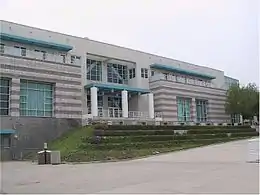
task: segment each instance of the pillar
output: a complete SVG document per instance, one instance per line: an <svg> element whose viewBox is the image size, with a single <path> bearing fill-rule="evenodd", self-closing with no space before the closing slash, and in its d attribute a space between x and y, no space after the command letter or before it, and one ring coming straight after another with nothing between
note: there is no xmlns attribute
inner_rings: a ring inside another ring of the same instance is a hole
<svg viewBox="0 0 260 195"><path fill-rule="evenodd" d="M123 118L128 118L128 92L125 90L124 89L121 93L122 101L122 114Z"/></svg>
<svg viewBox="0 0 260 195"><path fill-rule="evenodd" d="M97 93L98 89L95 87L91 87L90 92L91 90L91 113L93 117L99 116L98 115L98 106L97 97Z"/></svg>
<svg viewBox="0 0 260 195"><path fill-rule="evenodd" d="M195 122L196 123L197 122L197 118L196 105L196 100L197 99L193 98L192 99L191 105L192 103L191 108L191 120Z"/></svg>
<svg viewBox="0 0 260 195"><path fill-rule="evenodd" d="M148 114L149 118L153 118L152 119L155 117L154 114L154 98L153 93L149 93L148 96Z"/></svg>

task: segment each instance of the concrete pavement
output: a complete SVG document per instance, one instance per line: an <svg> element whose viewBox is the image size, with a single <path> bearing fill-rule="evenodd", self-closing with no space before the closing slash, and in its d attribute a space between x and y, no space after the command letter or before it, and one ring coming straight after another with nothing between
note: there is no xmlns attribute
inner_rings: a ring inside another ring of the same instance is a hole
<svg viewBox="0 0 260 195"><path fill-rule="evenodd" d="M10 162L2 163L2 188L5 193L208 193L259 193L259 164L253 163L246 163L247 153L247 141L237 141L224 144L192 149L185 151L178 152L155 156L143 159L121 162L82 164L72 165L74 164L55 165L57 166L47 165L40 166L27 162Z"/></svg>

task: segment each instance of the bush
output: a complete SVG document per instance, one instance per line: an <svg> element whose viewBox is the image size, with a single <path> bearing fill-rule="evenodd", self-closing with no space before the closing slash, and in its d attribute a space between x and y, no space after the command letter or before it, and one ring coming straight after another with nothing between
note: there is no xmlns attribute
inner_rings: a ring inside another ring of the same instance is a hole
<svg viewBox="0 0 260 195"><path fill-rule="evenodd" d="M105 130L181 130L200 129L247 129L251 127L249 126L184 126L186 125L180 126L181 125L177 126L163 125L159 126L153 125L109 125L101 124L99 125L95 125L94 128L97 129L101 129L101 128Z"/></svg>
<svg viewBox="0 0 260 195"><path fill-rule="evenodd" d="M188 140L179 140L163 141L159 141L141 142L137 142L117 143L104 143L99 145L95 145L83 144L79 147L83 149L102 150L119 150L136 149L161 148L174 147L178 147L187 145L192 144L205 145L209 144L225 142L228 141L241 139L243 137L235 138L222 138L208 139L204 139L196 140L198 139Z"/></svg>

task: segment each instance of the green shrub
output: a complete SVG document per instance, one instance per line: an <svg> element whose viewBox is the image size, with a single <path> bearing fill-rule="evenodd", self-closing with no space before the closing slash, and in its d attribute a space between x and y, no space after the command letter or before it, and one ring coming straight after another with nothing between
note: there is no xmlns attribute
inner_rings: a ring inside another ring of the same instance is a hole
<svg viewBox="0 0 260 195"><path fill-rule="evenodd" d="M162 126L150 125L107 125L101 124L103 125L95 126L94 125L95 130L97 128L102 128L108 130L181 130L200 129L247 129L251 127L249 126L195 126L197 125L192 126L188 126L182 125L176 126L160 125Z"/></svg>

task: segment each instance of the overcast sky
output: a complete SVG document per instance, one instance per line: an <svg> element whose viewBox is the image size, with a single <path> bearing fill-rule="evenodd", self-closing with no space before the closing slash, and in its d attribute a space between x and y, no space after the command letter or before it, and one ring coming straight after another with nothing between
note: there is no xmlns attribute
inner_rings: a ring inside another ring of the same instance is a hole
<svg viewBox="0 0 260 195"><path fill-rule="evenodd" d="M226 75L237 78L244 84L251 82L256 82L259 86L259 51L258 46L260 42L258 39L259 34L258 27L260 20L258 22L258 12L260 4L258 0L0 0L0 19L1 19L74 35L114 44L144 51L200 65L207 66L225 71Z"/></svg>

